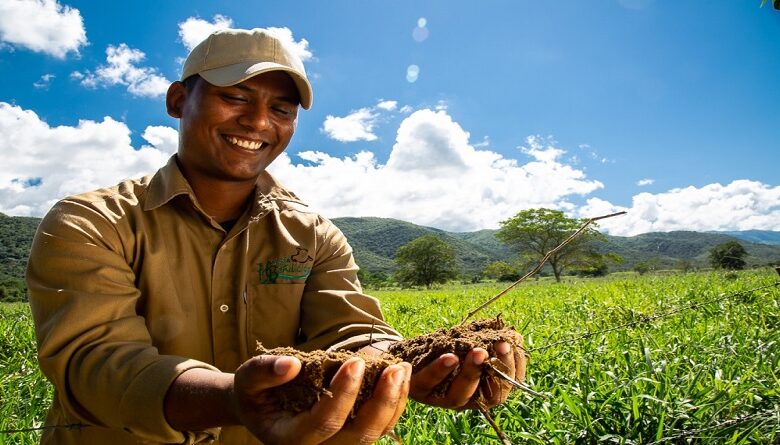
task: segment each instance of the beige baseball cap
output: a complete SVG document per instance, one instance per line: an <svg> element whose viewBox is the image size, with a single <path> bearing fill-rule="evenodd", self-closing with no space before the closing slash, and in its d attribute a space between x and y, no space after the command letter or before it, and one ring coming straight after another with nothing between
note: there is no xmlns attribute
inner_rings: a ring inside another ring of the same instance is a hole
<svg viewBox="0 0 780 445"><path fill-rule="evenodd" d="M214 32L191 51L183 66L181 81L197 73L211 84L219 86L232 86L258 74L272 71L283 71L289 74L297 86L302 107L307 110L311 107L313 93L301 59L275 37L262 27L250 30L238 29L225 29Z"/></svg>

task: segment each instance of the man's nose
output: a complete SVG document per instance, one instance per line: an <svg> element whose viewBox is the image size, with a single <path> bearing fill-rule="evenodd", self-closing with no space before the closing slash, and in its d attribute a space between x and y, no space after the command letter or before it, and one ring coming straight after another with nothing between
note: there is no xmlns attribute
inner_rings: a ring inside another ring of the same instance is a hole
<svg viewBox="0 0 780 445"><path fill-rule="evenodd" d="M261 104L257 104L247 109L239 118L238 122L247 128L253 130L261 130L270 127L270 110L268 106Z"/></svg>

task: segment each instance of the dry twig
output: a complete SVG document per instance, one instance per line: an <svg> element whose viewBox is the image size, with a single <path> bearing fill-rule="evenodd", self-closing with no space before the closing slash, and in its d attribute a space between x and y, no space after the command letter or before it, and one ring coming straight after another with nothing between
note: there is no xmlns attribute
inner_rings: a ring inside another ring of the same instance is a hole
<svg viewBox="0 0 780 445"><path fill-rule="evenodd" d="M486 406L478 399L476 401L479 411L494 430L501 441L503 445L512 445L511 441L507 437L496 423L490 414Z"/></svg>
<svg viewBox="0 0 780 445"><path fill-rule="evenodd" d="M465 324L473 315L488 306L507 293L522 282L539 272L550 257L569 243L583 232L592 223L599 220L621 215L628 213L624 211L588 219L578 230L556 247L547 253L535 268L495 296L478 307L469 312L459 325Z"/></svg>

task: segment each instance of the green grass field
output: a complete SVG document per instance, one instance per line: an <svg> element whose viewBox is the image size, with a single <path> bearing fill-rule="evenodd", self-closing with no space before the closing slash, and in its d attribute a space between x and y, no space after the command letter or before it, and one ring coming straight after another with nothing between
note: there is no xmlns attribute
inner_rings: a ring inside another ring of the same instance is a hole
<svg viewBox="0 0 780 445"><path fill-rule="evenodd" d="M531 354L527 383L548 396L546 400L515 392L507 403L491 410L494 418L513 443L614 443L637 444L661 443L780 444L780 289L776 272L766 269L735 274L713 273L654 276L625 276L554 283L546 281L524 283L476 317L501 316L525 335ZM40 426L52 391L37 370L31 320L26 305L0 305L0 376L0 430ZM408 337L458 323L468 311L502 290L502 284L452 285L433 290L392 290L370 291L381 300L388 320ZM396 429L404 444L498 444L495 433L477 411L455 412L411 403ZM0 434L0 444L36 444L38 435L34 433Z"/></svg>

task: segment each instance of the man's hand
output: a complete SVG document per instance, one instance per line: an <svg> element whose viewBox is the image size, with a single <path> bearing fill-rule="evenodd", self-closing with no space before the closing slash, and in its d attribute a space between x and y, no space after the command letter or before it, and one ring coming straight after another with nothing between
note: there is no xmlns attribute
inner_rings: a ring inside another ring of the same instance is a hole
<svg viewBox="0 0 780 445"><path fill-rule="evenodd" d="M462 368L443 397L433 394L432 390L457 368L458 358L455 354L444 354L416 373L412 376L410 394L413 399L429 405L457 409L477 408L471 399L475 391L481 391L485 407L491 407L504 402L507 398L512 386L500 377L487 379L486 383L480 387L480 380L485 362L489 359L487 350L480 348L475 348L467 354L462 364ZM518 346L513 348L509 342L497 342L494 346L496 357L503 365L498 368L507 375L514 377L515 381L522 382L525 376L525 370L526 364L525 355L521 348L523 343L522 337L518 333L515 342Z"/></svg>
<svg viewBox="0 0 780 445"><path fill-rule="evenodd" d="M282 356L257 356L244 363L235 373L232 397L233 405L238 421L245 426L257 437L266 444L347 444L372 443L391 430L405 409L410 386L411 366L407 363L392 365L385 369L377 383L372 397L362 405L354 419L347 421L362 383L365 365L362 359L354 358L344 363L334 377L329 388L334 397L322 397L309 412L304 412L294 416L279 411L276 401L269 397L266 390L292 380L301 369L301 363L297 358Z"/></svg>

